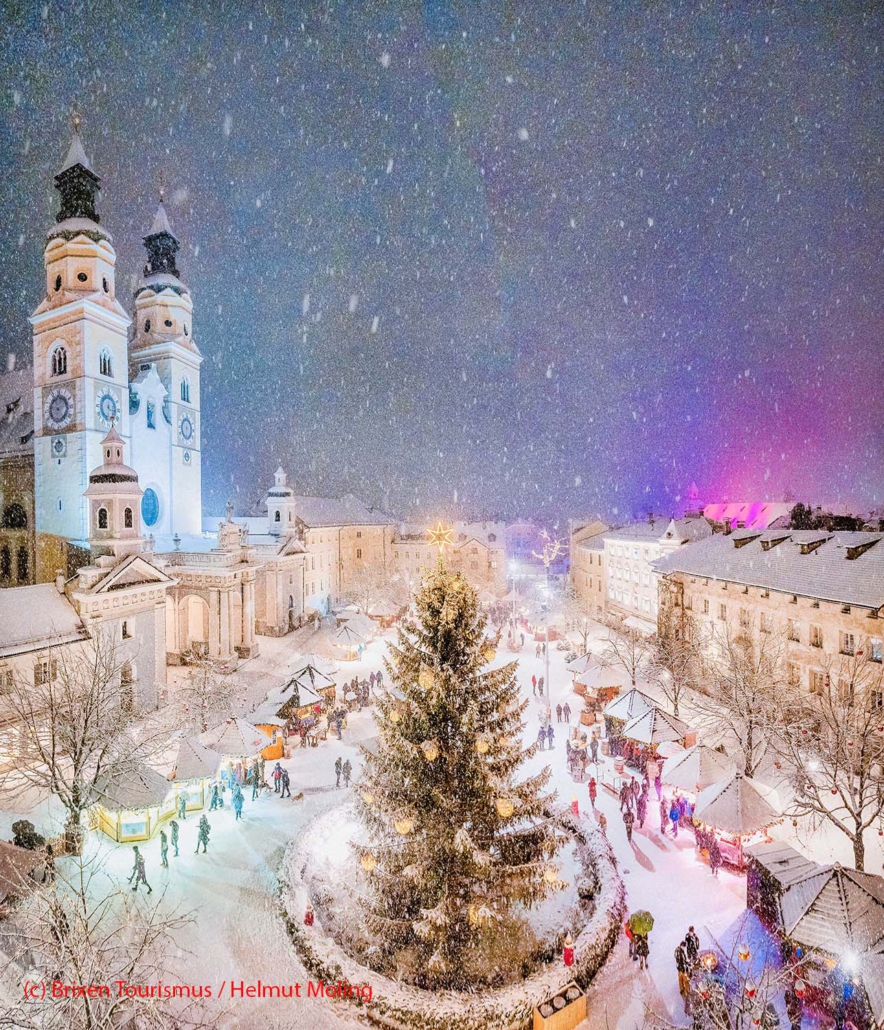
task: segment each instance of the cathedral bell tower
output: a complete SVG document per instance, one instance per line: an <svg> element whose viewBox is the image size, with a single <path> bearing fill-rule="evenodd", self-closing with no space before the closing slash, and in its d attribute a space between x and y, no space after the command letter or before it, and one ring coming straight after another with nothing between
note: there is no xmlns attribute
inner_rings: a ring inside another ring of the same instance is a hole
<svg viewBox="0 0 884 1030"><path fill-rule="evenodd" d="M145 542L141 535L140 507L142 496L137 473L123 462L124 442L113 426L102 441L103 462L89 474L89 485L84 494L88 505L90 525L89 544L93 557L109 555L119 558L142 551Z"/></svg>
<svg viewBox="0 0 884 1030"><path fill-rule="evenodd" d="M56 569L75 561L72 545L86 546L90 520L84 495L90 470L101 462L103 438L114 422L123 438L128 435L128 373L127 332L130 320L115 295L115 254L109 233L101 226L97 205L100 181L87 156L79 132L79 118L74 119L72 143L54 182L61 202L55 225L48 232L44 250L45 294L30 319L33 330L35 409L35 517L37 537L37 582L52 580Z"/></svg>
<svg viewBox="0 0 884 1030"><path fill-rule="evenodd" d="M129 352L135 408L142 392L147 396L152 367L166 391L158 415L171 442L161 463L156 460L156 443L147 432L133 439L133 461L141 471L145 492L143 515L146 528L158 535L198 535L202 533L201 482L200 352L193 338L193 305L189 290L181 280L177 262L180 244L170 224L162 194L150 229L143 239L148 259L135 295L134 330Z"/></svg>

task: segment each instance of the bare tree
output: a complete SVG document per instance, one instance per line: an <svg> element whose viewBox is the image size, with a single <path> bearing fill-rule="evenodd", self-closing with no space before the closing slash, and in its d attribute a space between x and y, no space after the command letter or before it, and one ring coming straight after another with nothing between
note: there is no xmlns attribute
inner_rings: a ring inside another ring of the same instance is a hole
<svg viewBox="0 0 884 1030"><path fill-rule="evenodd" d="M684 695L696 685L698 679L700 664L700 655L694 640L693 625L682 614L677 625L669 627L654 640L650 663L650 669L655 681L672 707L674 715L678 716L680 703Z"/></svg>
<svg viewBox="0 0 884 1030"><path fill-rule="evenodd" d="M579 638L583 654L587 651L589 634L594 623L591 615L592 607L585 599L578 594L574 587L569 585L564 590L555 607L557 608L567 631L576 635Z"/></svg>
<svg viewBox="0 0 884 1030"><path fill-rule="evenodd" d="M9 959L5 975L19 982L30 980L46 984L45 998L12 1002L0 1014L0 1023L26 1030L114 1030L130 1026L152 1030L203 1025L203 1005L175 987L175 973L163 960L177 952L175 936L192 919L179 912L165 913L162 899L146 901L109 880L97 858L86 860L80 857L61 862L57 879L39 889L32 889L0 929L2 949ZM51 984L80 985L91 990L61 992L52 990ZM168 990L149 990L163 983Z"/></svg>
<svg viewBox="0 0 884 1030"><path fill-rule="evenodd" d="M599 657L602 664L607 667L623 669L629 677L632 687L636 687L639 675L649 672L651 667L652 647L649 638L637 630L626 626L616 628L610 626L606 646Z"/></svg>
<svg viewBox="0 0 884 1030"><path fill-rule="evenodd" d="M365 613L370 614L373 608L380 603L386 603L396 606L406 606L410 596L407 586L401 576L385 568L372 565L359 567L353 571L343 589L344 595Z"/></svg>
<svg viewBox="0 0 884 1030"><path fill-rule="evenodd" d="M754 776L770 747L781 713L778 706L785 675L785 638L779 633L753 632L753 626L741 626L737 632L726 621L712 627L706 641L697 641L704 691L695 693L692 703L707 731L725 738L727 743L738 748L741 756L744 776Z"/></svg>
<svg viewBox="0 0 884 1030"><path fill-rule="evenodd" d="M884 671L879 663L870 661L867 644L853 655L834 656L826 663L823 688L813 694L793 686L781 700L786 716L777 738L795 794L789 813L795 818L808 816L815 827L828 822L851 840L856 870L863 871L865 855L864 833L884 816L884 712L881 707L884 694Z"/></svg>
<svg viewBox="0 0 884 1030"><path fill-rule="evenodd" d="M171 698L176 727L192 733L206 732L210 726L230 716L235 707L243 705L243 700L237 697L235 688L236 684L232 677L221 674L219 663L212 658L195 658L188 666L189 677L176 688Z"/></svg>
<svg viewBox="0 0 884 1030"><path fill-rule="evenodd" d="M13 800L33 789L54 795L68 812L65 833L67 849L78 854L82 847L82 814L96 802L96 784L111 767L125 759L131 763L156 752L159 740L138 730L131 708L129 691L121 686L121 677L127 662L113 642L100 634L76 648L52 647L37 662L33 681L16 675L4 700L8 717L15 725L15 751L0 773L0 796Z"/></svg>

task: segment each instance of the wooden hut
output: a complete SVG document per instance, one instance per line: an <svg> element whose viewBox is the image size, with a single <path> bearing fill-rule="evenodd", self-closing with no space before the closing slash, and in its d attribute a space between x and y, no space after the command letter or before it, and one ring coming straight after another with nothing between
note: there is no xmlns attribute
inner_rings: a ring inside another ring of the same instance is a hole
<svg viewBox="0 0 884 1030"><path fill-rule="evenodd" d="M92 824L117 842L135 842L151 839L175 812L175 793L165 776L141 762L124 762L113 767L99 779L96 785L98 800L92 811Z"/></svg>

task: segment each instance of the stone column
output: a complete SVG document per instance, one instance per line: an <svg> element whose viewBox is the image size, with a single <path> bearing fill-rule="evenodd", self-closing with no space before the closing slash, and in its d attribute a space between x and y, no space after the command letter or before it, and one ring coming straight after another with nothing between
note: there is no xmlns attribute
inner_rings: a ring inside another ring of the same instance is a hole
<svg viewBox="0 0 884 1030"><path fill-rule="evenodd" d="M254 643L255 617L255 583L253 579L248 579L243 582L243 607L242 611L243 623L243 645L251 649Z"/></svg>
<svg viewBox="0 0 884 1030"><path fill-rule="evenodd" d="M228 596L228 609L229 621L230 643L231 650L237 651L241 644L241 627L237 621L236 616L236 608L235 601L240 588L238 585L229 591Z"/></svg>
<svg viewBox="0 0 884 1030"><path fill-rule="evenodd" d="M209 591L209 655L216 658L227 654L221 649L226 645L226 641L221 641L222 609L220 591L214 588Z"/></svg>
<svg viewBox="0 0 884 1030"><path fill-rule="evenodd" d="M230 624L230 592L226 591L219 595L220 609L220 651L221 657L227 658L231 653Z"/></svg>

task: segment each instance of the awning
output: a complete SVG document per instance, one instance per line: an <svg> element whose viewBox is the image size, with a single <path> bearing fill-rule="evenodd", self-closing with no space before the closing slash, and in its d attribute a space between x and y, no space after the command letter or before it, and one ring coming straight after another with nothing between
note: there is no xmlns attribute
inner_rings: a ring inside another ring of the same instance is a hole
<svg viewBox="0 0 884 1030"><path fill-rule="evenodd" d="M739 835L748 835L779 821L781 817L776 791L766 787L758 781L735 771L731 776L704 789L698 796L694 812L696 818L728 833Z"/></svg>
<svg viewBox="0 0 884 1030"><path fill-rule="evenodd" d="M663 782L671 786L694 792L698 792L730 776L734 771L734 762L726 756L704 745L696 745L666 761L661 776Z"/></svg>
<svg viewBox="0 0 884 1030"><path fill-rule="evenodd" d="M644 744L655 745L667 742L683 740L690 729L686 723L662 709L654 707L626 723L622 731L622 737Z"/></svg>

